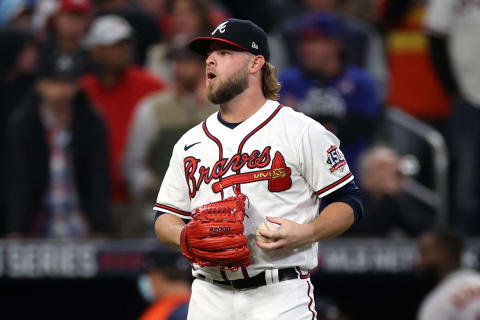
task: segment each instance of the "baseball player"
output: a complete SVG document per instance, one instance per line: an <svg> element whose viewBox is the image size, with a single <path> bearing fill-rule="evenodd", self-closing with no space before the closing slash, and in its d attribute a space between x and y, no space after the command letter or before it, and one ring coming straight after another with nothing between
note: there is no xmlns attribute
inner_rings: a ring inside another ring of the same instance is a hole
<svg viewBox="0 0 480 320"><path fill-rule="evenodd" d="M219 106L219 111L186 133L176 144L155 205L156 215L155 230L159 239L171 247L181 249L192 265L193 280L188 319L316 319L312 287L308 271L317 266L318 241L338 236L361 217L363 209L358 190L336 137L315 121L275 101L280 87L273 66L268 63L270 55L265 31L250 21L229 19L216 26L210 36L195 38L189 43L190 49L205 56L208 100ZM321 200L324 208L319 215ZM184 219L192 219L186 225Z"/></svg>
<svg viewBox="0 0 480 320"><path fill-rule="evenodd" d="M425 277L438 283L436 287L430 292L424 300L419 310L417 320L476 320L480 319L480 274L472 269L461 268L461 261L463 244L457 235L447 230L439 230L441 231L427 232L421 236L418 244L419 250L419 257L418 268Z"/></svg>

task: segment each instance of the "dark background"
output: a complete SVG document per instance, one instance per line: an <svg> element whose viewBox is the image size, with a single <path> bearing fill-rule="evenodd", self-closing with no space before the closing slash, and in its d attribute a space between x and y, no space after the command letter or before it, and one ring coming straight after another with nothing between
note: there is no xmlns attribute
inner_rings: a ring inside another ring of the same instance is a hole
<svg viewBox="0 0 480 320"><path fill-rule="evenodd" d="M137 279L133 277L125 278L113 277L111 278L97 278L86 280L66 280L50 279L20 280L4 279L0 280L0 292L3 314L15 315L10 319L137 319L147 305L139 294L137 288ZM417 280L413 273L391 274L382 273L374 274L325 274L317 271L312 277L316 296L323 295L328 296L337 303L339 307L355 320L390 319L414 319L419 302L424 295L428 287Z"/></svg>

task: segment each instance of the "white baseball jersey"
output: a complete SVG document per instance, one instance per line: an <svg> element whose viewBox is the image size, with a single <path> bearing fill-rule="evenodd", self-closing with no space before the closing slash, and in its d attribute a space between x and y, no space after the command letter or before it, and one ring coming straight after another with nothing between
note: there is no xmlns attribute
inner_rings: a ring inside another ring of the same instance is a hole
<svg viewBox="0 0 480 320"><path fill-rule="evenodd" d="M455 271L446 278L426 297L419 310L418 316L418 320L480 320L480 274L472 270L464 270Z"/></svg>
<svg viewBox="0 0 480 320"><path fill-rule="evenodd" d="M480 29L480 1L464 0L430 0L426 21L426 25L429 30L449 37L449 49L452 60L453 69L461 91L465 98L470 102L480 107L480 37L477 36Z"/></svg>
<svg viewBox="0 0 480 320"><path fill-rule="evenodd" d="M223 191L225 197L234 195L233 186L237 185L248 198L249 205L247 209L244 224L253 263L247 269L240 272L226 271L226 277L231 280L244 278L246 273L251 277L268 268L281 268L297 266L307 269L317 267L318 244L314 243L288 252L282 251L264 251L256 245L256 227L266 220L266 216L286 218L298 223L305 224L311 222L318 216L320 199L351 181L353 176L339 148L339 140L316 121L288 107L282 106L274 101L268 100L256 113L233 129L228 128L219 121L216 113L212 115L204 122L188 131L175 145L169 166L159 192L155 209L189 219L191 213L194 209L210 202L221 200ZM200 273L209 278L223 280L220 268L194 266L194 275Z"/></svg>

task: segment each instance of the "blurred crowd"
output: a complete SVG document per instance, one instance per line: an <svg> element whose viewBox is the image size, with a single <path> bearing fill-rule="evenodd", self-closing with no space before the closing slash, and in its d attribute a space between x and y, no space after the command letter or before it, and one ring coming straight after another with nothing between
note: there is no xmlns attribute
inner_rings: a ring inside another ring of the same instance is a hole
<svg viewBox="0 0 480 320"><path fill-rule="evenodd" d="M476 162L480 157L480 43L475 31L480 24L480 5L478 1L429 0L268 0L264 1L190 0L0 0L0 236L14 238L153 237L153 203L168 165L173 146L183 133L218 109L205 98L204 60L186 47L188 40L199 35L208 35L218 23L229 17L249 19L263 27L269 35L271 63L276 66L281 84L280 101L316 119L341 139L342 149L363 192L365 215L364 220L347 232L347 236L388 237L414 237L438 224L438 207L418 194L420 189L437 197L446 197L447 222L464 236L478 236L480 232L480 190L476 184L480 177L480 169ZM439 133L448 146L450 166L443 174L449 179L449 194L435 194L434 153L421 137L398 131L387 115L391 109L399 110Z"/></svg>

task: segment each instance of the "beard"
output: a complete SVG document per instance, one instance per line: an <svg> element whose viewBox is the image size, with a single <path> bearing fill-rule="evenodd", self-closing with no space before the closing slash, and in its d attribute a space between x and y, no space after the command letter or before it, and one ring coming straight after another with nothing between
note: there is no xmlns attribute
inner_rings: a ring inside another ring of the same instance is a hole
<svg viewBox="0 0 480 320"><path fill-rule="evenodd" d="M207 97L210 102L217 105L220 104L224 104L243 92L248 88L248 73L246 67L228 79L222 82L219 82L217 88L215 89L211 86L207 86Z"/></svg>

